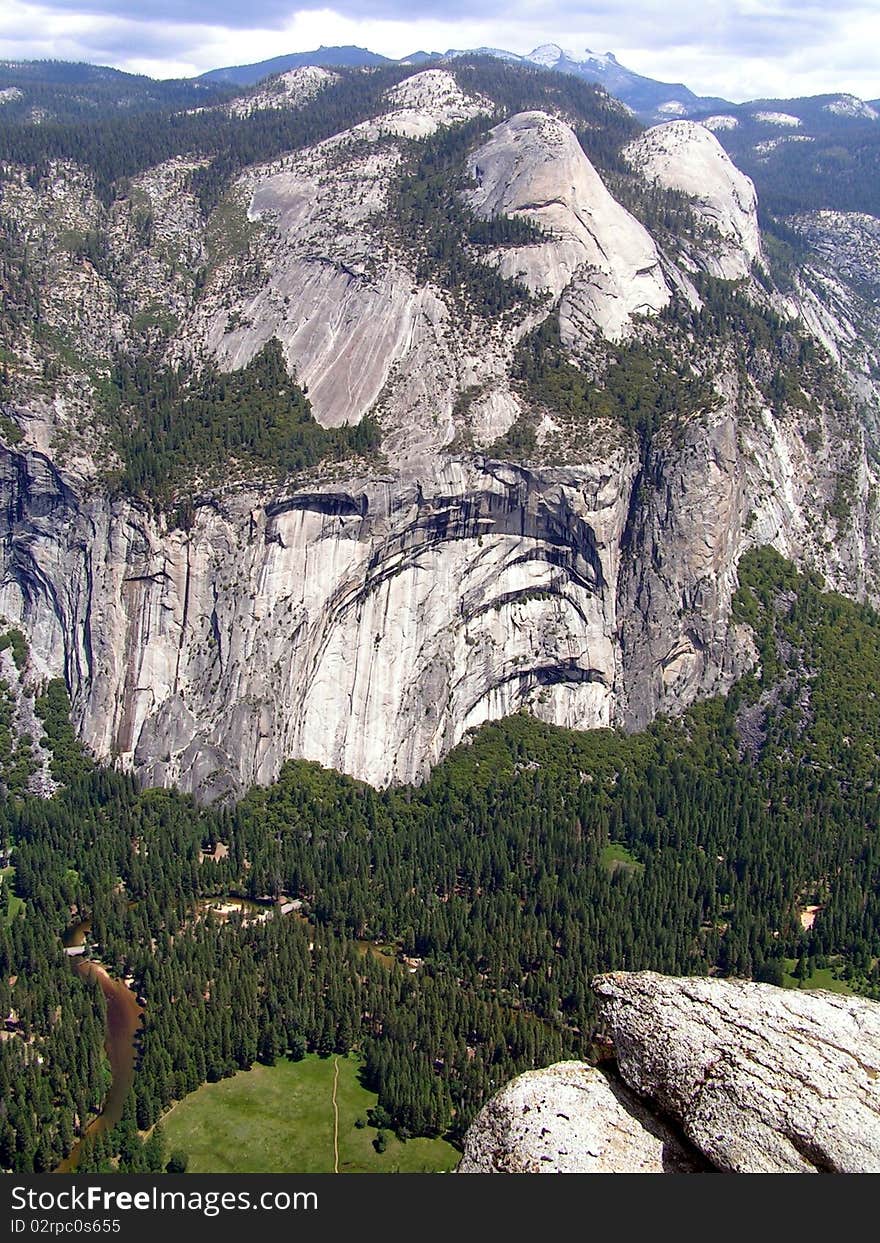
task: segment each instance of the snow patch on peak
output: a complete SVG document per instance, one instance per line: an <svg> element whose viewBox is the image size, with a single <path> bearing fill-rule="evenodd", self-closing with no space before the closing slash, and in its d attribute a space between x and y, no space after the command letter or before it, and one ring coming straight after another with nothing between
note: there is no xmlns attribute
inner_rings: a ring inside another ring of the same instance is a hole
<svg viewBox="0 0 880 1243"><path fill-rule="evenodd" d="M558 45L552 44L542 45L532 51L526 59L546 67L553 67L562 59L578 63L578 56L576 52L565 49Z"/></svg>
<svg viewBox="0 0 880 1243"><path fill-rule="evenodd" d="M698 216L721 237L704 256L708 269L724 279L737 279L749 275L752 261L761 256L760 235L757 217L757 197L752 181L735 166L713 133L703 125L695 122L678 120L651 128L625 149L623 154L633 168L646 178L668 189L678 190L695 198Z"/></svg>
<svg viewBox="0 0 880 1243"><path fill-rule="evenodd" d="M485 55L512 63L522 63L529 58L505 50L486 46L482 46L474 49L448 49L444 55L445 59L452 59L467 56L476 56Z"/></svg>

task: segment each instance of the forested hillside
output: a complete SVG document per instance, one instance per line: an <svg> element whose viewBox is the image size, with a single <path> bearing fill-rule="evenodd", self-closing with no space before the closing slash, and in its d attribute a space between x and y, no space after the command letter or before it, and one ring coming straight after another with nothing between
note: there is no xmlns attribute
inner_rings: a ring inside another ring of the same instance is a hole
<svg viewBox="0 0 880 1243"><path fill-rule="evenodd" d="M290 378L279 342L273 339L244 369L225 376L212 367L196 378L187 368L159 369L147 357L131 362L122 356L114 369L109 397L117 444L124 468L117 483L130 495L167 502L181 485L194 476L208 482L228 481L234 463L271 478L295 473L328 459L332 461L356 454L367 454L379 447L379 432L374 420L368 417L352 428L324 429L315 421L305 392Z"/></svg>
<svg viewBox="0 0 880 1243"><path fill-rule="evenodd" d="M376 1125L458 1141L486 1098L522 1070L594 1051L593 973L621 969L825 982L880 998L880 786L880 617L837 594L756 542L790 548L843 590L876 600L877 478L860 413L873 399L874 356L856 357L873 285L824 282L794 221L760 237L754 195L707 130L683 122L678 171L712 170L714 202L656 183L620 155L642 128L626 109L579 78L466 56L442 71L342 69L284 106L194 108L185 92L46 68L41 123L12 95L0 134L0 374L4 567L0 651L0 1168L51 1171L80 1140L106 1100L105 995L84 977L104 969L144 1006L133 1086L117 1127L83 1146L81 1169L159 1169L162 1142L141 1137L183 1095L261 1061L356 1052L377 1099ZM63 950L84 937L86 972L75 974ZM791 197L782 180L770 196L771 215ZM130 87L132 106L104 106Z"/></svg>
<svg viewBox="0 0 880 1243"><path fill-rule="evenodd" d="M860 102L845 96L832 95L780 100L759 100L722 109L736 123L730 127L719 127L716 132L738 167L754 179L766 214L782 218L798 212L825 209L878 214L880 206L880 122Z"/></svg>
<svg viewBox="0 0 880 1243"><path fill-rule="evenodd" d="M84 1162L99 1165L121 1150L122 1168L145 1168L156 1155L141 1147L135 1131L154 1122L164 1106L202 1083L275 1056L361 1049L384 1115L403 1134L461 1134L486 1096L520 1070L589 1051L593 1012L588 982L596 970L651 968L668 973L722 973L781 981L787 960L796 960L800 977L828 967L854 988L880 997L880 860L877 744L880 737L880 616L822 588L768 549L744 558L735 613L754 633L760 662L729 694L631 737L607 730L581 734L545 727L523 714L483 728L442 762L425 785L379 791L308 763L289 763L274 787L255 790L238 805L207 811L174 791L138 791L130 778L94 767L63 725L64 686L51 686L40 707L62 790L48 801L8 792L2 808L2 842L16 871L3 882L15 892L0 931L0 1005L10 1034L0 1047L0 1080L7 1109L0 1136L0 1161L6 1169L51 1169L97 1106L102 1085L101 1000L71 976L60 947L68 923L89 915L92 952L115 974L133 976L146 1008L133 1099L123 1125ZM302 901L300 913L218 921L203 899L232 894L257 902L281 896ZM802 927L801 911L819 908L812 929ZM364 943L384 946L397 961L376 957Z"/></svg>
<svg viewBox="0 0 880 1243"><path fill-rule="evenodd" d="M230 87L219 82L203 80L157 80L104 66L48 60L20 61L4 60L0 65L0 115L3 123L35 128L39 125L79 122L121 114L128 115L209 106L225 99L234 93Z"/></svg>
<svg viewBox="0 0 880 1243"><path fill-rule="evenodd" d="M236 173L242 168L314 144L381 112L383 93L412 74L412 66L390 65L365 73L359 70L338 70L339 81L296 110L279 107L236 117L210 110L181 110L172 104L154 113L116 114L99 111L92 122L86 117L38 125L11 124L0 127L0 172L4 161L44 168L50 160L72 160L90 169L106 202L125 190L124 179L175 156L205 156L210 163L193 177L205 211L216 204ZM511 68L490 59L476 57L456 62L449 68L465 90L486 91L495 102L501 114L548 106L564 108L578 118L591 158L602 168L614 163L620 147L640 130L637 122L596 87L561 74Z"/></svg>

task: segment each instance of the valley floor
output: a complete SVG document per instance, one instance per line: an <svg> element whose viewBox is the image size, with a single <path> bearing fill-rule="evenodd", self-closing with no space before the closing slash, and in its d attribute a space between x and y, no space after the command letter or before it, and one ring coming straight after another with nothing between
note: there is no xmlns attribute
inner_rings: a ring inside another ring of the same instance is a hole
<svg viewBox="0 0 880 1243"><path fill-rule="evenodd" d="M453 1169L461 1154L444 1140L419 1138L402 1142L391 1132L387 1132L387 1149L380 1154L373 1145L378 1133L373 1126L355 1127L356 1119L367 1119L367 1112L377 1104L377 1098L360 1083L360 1061L356 1056L324 1057L309 1055L300 1061L280 1060L273 1066L260 1065L219 1082L206 1084L173 1107L163 1120L167 1151L184 1150L189 1156L189 1173L326 1173L334 1171L334 1068L338 1065L338 1164L340 1173L441 1173Z"/></svg>

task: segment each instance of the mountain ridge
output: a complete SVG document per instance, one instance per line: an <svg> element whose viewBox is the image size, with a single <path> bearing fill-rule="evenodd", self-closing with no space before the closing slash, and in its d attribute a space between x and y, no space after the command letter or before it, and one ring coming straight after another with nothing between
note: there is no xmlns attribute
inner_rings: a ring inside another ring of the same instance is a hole
<svg viewBox="0 0 880 1243"><path fill-rule="evenodd" d="M254 85L262 77L307 64L330 67L399 64L425 65L441 63L463 57L488 56L513 64L537 67L578 76L602 86L647 120L671 119L677 116L694 116L720 108L744 109L755 105L785 102L780 96L734 104L720 96L699 96L683 83L664 82L636 72L621 64L613 52L595 53L587 48L583 57L575 51L551 43L538 46L529 53L522 54L486 46L470 49L448 49L445 53L420 51L398 59L384 56L353 45L320 48L310 51L289 54L243 66L231 66L205 72L195 80L221 80L243 86ZM799 99L846 98L847 92L825 92L818 95ZM880 101L858 101L872 107Z"/></svg>
<svg viewBox="0 0 880 1243"><path fill-rule="evenodd" d="M876 1050L864 1050L866 1002L807 998L811 982L880 997L880 782L880 377L880 218L848 207L844 192L871 201L871 119L816 110L837 160L804 186L761 163L814 145L788 142L755 152L760 186L728 154L711 127L686 118L644 129L629 109L581 77L468 56L442 64L293 69L247 92L228 87L169 111L104 107L97 121L42 124L27 109L0 130L0 881L2 1166L53 1170L105 1101L103 1008L70 972L61 944L95 954L144 1007L134 1084L119 1129L79 1148L82 1172L160 1168L161 1144L137 1140L176 1099L260 1061L358 1051L376 1104L369 1125L456 1139L505 1079L564 1057L593 1057L601 1008L627 1089L604 1099L611 1120L651 1124L650 1162L665 1163L644 1093L722 1168L862 1168L877 1161ZM536 1157L572 1164L571 1098L608 1080L568 1064L561 1110L548 1093L513 1098L551 1113ZM621 966L683 976L754 976L758 998L730 1041L718 1028L732 982L608 976ZM761 144L809 130L780 115L753 121ZM787 1016L811 1012L808 1039L786 1044Z"/></svg>
<svg viewBox="0 0 880 1243"><path fill-rule="evenodd" d="M853 281L848 222L806 222L802 246L787 270L758 230L755 197L708 129L686 120L660 130L676 138L671 166L627 155L642 129L627 110L585 81L497 61L457 59L449 65L310 73L311 94L290 93L283 108L198 111L163 130L154 118L110 126L89 146L78 128L9 127L4 145L3 272L13 294L4 308L4 486L9 497L3 613L31 636L35 663L67 681L81 737L147 781L179 784L206 799L231 796L299 754L381 784L420 778L475 725L522 708L558 725L635 727L730 685L752 657L730 614L739 557L756 543L770 543L860 598L876 599L877 494L870 443L877 430L875 308Z"/></svg>
<svg viewBox="0 0 880 1243"><path fill-rule="evenodd" d="M321 46L317 50L284 54L262 61L246 65L224 67L207 71L197 76L196 81L219 81L240 86L252 86L266 77L292 69L310 65L321 67L366 67L406 62L396 60L354 45Z"/></svg>
<svg viewBox="0 0 880 1243"><path fill-rule="evenodd" d="M436 64L462 57L485 55L511 63L538 67L572 74L607 87L610 93L633 105L636 111L653 111L664 102L679 102L690 109L726 103L715 97L698 97L681 83L663 83L628 70L618 62L613 53L594 55L588 48L585 61L555 44L545 44L524 55L494 48L450 49L443 53L418 52L395 60L352 45L319 48L312 51L288 54L243 66L229 66L200 74L198 81L221 81L242 86L253 85L264 77L308 64L324 67L365 67L383 64Z"/></svg>

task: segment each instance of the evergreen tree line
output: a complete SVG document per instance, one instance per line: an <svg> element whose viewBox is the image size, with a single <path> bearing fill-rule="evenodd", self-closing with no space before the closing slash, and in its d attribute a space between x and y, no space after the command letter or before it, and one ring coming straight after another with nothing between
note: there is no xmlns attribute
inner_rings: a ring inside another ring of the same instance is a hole
<svg viewBox="0 0 880 1243"><path fill-rule="evenodd" d="M209 167L195 171L192 179L206 214L218 203L234 177L245 167L312 145L386 110L383 93L413 73L412 66L390 65L369 70L336 68L337 81L298 108L262 109L243 117L212 110L178 110L184 101L162 83L168 103L151 111L86 109L74 119L44 119L39 125L30 122L0 126L0 177L4 165L25 165L45 177L53 160L71 160L92 170L100 196L107 205L126 190L126 180L174 156L201 155L209 158ZM642 128L632 116L593 85L565 75L502 64L492 58L470 58L450 67L464 89L490 96L506 114L536 108L565 111L574 118L587 153L600 168L620 167L619 148ZM214 84L205 92L211 103L227 91Z"/></svg>
<svg viewBox="0 0 880 1243"><path fill-rule="evenodd" d="M356 425L325 429L314 418L306 392L289 375L280 342L273 337L245 367L226 374L210 363L198 376L186 364L176 368L154 363L149 356L120 357L114 370L110 394L111 420L116 428L115 444L125 466L117 485L131 495L167 503L186 482L198 477L205 485L229 478L230 463L237 462L276 478L296 473L324 461L367 454L379 448L380 434L376 421L368 415Z"/></svg>
<svg viewBox="0 0 880 1243"><path fill-rule="evenodd" d="M24 913L11 920L0 919L0 1019L6 1031L0 1050L0 1169L49 1172L68 1151L89 1121L100 1111L111 1079L104 1050L105 1004L99 985L73 976L56 931L66 915L59 901L60 892L51 900L51 910L39 900L28 903Z"/></svg>
<svg viewBox="0 0 880 1243"><path fill-rule="evenodd" d="M875 120L850 118L838 119L820 110L806 121L807 131L813 141L782 142L769 155L756 149L761 139L768 136L746 118L733 130L719 132L718 136L739 168L752 177L765 210L780 219L806 211L831 210L877 214L880 210L880 134Z"/></svg>
<svg viewBox="0 0 880 1243"><path fill-rule="evenodd" d="M637 434L646 467L650 473L652 440L661 428L673 428L691 417L717 409L721 400L710 380L725 353L739 379L740 414L748 414L748 396L753 384L776 413L790 408L816 418L824 411L845 417L852 407L829 356L798 323L785 319L771 308L755 304L740 283L698 274L693 278L702 302L696 309L682 299L674 299L658 316L665 329L662 344L649 330L618 346L598 342L588 359L574 360L561 342L558 312L552 313L518 344L511 375L525 396L529 410L491 449L495 455L508 458L527 457L537 451L535 428L541 410L548 409L576 432L601 419L612 419Z"/></svg>
<svg viewBox="0 0 880 1243"><path fill-rule="evenodd" d="M468 153L487 136L490 126L503 118L500 112L494 118L478 117L461 125L444 128L417 143L400 171L390 195L388 216L398 241L415 255L417 280L421 283L433 282L454 295L461 314L489 319L534 301L524 285L501 275L484 261L486 252L497 247L527 245L544 240L544 233L529 221L518 217L500 216L479 220L466 204L463 196L470 183L466 167Z"/></svg>
<svg viewBox="0 0 880 1243"><path fill-rule="evenodd" d="M48 60L0 63L0 90L16 89L21 92L20 97L6 95L3 106L3 125L18 124L33 126L49 120L68 122L80 118L93 120L102 114L124 114L209 106L231 98L238 90L228 84L210 80L155 80L145 76L126 73L103 66Z"/></svg>
<svg viewBox="0 0 880 1243"><path fill-rule="evenodd" d="M38 178L47 177L52 160L70 160L88 168L94 176L97 192L106 205L127 192L128 179L173 157L197 154L208 158L209 166L193 173L193 183L206 215L219 202L235 175L243 168L312 145L380 112L382 94L412 70L392 65L369 73L339 70L339 79L313 100L296 109L283 108L259 110L246 117L230 116L224 112L163 110L136 114L103 113L91 120L85 116L70 122L48 120L43 123L0 127L0 165L15 164L33 168Z"/></svg>
<svg viewBox="0 0 880 1243"><path fill-rule="evenodd" d="M591 373L573 362L561 342L558 311L553 313L521 341L517 349L512 375L535 410L548 408L576 425L611 418L636 433L645 453L657 429L671 420L679 421L695 413L712 411L719 405L719 397L707 379L694 374L687 361L679 360L672 349L656 342L634 339L618 347L601 346L591 361ZM507 436L492 447L497 454L508 454L514 449ZM537 446L533 430L526 442L526 450L533 453Z"/></svg>

